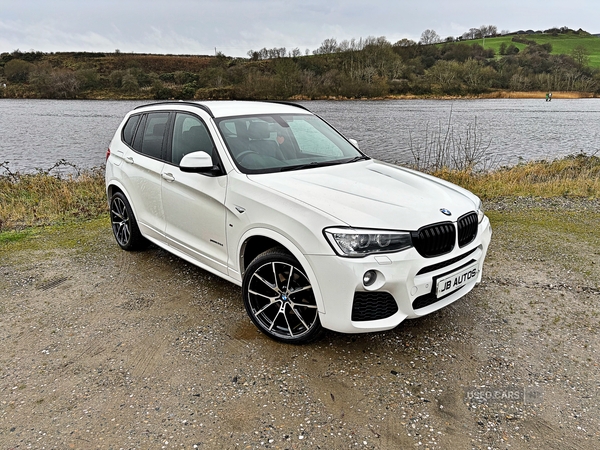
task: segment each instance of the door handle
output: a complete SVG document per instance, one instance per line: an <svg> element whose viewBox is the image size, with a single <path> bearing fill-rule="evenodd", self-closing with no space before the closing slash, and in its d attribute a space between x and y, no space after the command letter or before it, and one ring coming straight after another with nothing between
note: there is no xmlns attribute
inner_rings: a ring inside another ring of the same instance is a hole
<svg viewBox="0 0 600 450"><path fill-rule="evenodd" d="M125 162L130 163L128 164L133 164L134 162L134 161L133 157L129 156L128 156L124 158Z"/></svg>
<svg viewBox="0 0 600 450"><path fill-rule="evenodd" d="M162 172L161 177L168 182L171 182L175 181L175 177L170 173L163 173Z"/></svg>

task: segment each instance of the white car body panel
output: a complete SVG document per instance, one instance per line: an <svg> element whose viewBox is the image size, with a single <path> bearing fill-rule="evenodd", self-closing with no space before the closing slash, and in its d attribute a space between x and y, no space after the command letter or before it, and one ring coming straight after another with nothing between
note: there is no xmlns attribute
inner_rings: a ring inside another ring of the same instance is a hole
<svg viewBox="0 0 600 450"><path fill-rule="evenodd" d="M169 245L176 248L203 263L212 267L222 273L227 274L228 270L225 199L227 188L227 177L202 177L195 173L185 173L175 167L169 167L167 173L172 175L173 181L163 181L162 190L162 196L165 217L177 217L178 221L166 221L165 235L169 238ZM197 208L197 204L203 204L203 209Z"/></svg>
<svg viewBox="0 0 600 450"><path fill-rule="evenodd" d="M461 193L417 176L403 169L371 160L351 164L326 167L302 171L268 174L251 176L254 181L329 214L348 226L366 228L399 229L397 224L402 223L402 229L415 230L424 224L448 219L438 210L442 207L452 208L453 216L457 217L475 209L476 205L472 200Z"/></svg>

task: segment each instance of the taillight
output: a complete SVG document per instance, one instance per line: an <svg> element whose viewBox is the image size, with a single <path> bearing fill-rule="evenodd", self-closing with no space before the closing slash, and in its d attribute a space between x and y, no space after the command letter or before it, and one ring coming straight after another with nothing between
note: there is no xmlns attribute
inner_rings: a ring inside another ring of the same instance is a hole
<svg viewBox="0 0 600 450"><path fill-rule="evenodd" d="M108 149L107 147L106 155L106 159L107 161L109 157L111 152L109 147Z"/></svg>

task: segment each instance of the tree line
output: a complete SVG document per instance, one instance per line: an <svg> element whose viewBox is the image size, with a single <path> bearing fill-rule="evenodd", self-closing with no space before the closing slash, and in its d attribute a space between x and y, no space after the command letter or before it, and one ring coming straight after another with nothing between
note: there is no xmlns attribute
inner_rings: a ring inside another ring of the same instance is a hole
<svg viewBox="0 0 600 450"><path fill-rule="evenodd" d="M514 35L510 44L500 46L499 52L465 40L498 34L495 26L488 26L470 30L458 38L441 40L433 30L425 30L420 42L404 39L392 44L384 36L338 41L334 38L325 39L319 47L311 52L281 48L250 50L247 58L232 58L219 53L215 56L180 56L115 53L51 53L14 51L0 55L0 86L5 97L58 98L249 99L372 98L399 95L477 95L493 90L536 91L578 91L600 93L600 72L589 67L589 55L585 47L578 47L569 55L554 55L550 44L540 45L521 34ZM563 29L548 30L558 33L580 33Z"/></svg>

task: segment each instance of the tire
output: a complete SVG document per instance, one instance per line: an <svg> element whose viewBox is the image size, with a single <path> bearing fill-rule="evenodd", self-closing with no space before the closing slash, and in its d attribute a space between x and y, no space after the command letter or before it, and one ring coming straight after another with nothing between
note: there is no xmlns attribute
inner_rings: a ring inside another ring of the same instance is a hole
<svg viewBox="0 0 600 450"><path fill-rule="evenodd" d="M277 341L295 344L304 344L318 339L323 334L323 329L320 323L316 300L309 280L298 261L282 249L275 248L264 252L255 258L248 267L244 277L242 289L244 304L247 312L253 322L264 334Z"/></svg>
<svg viewBox="0 0 600 450"><path fill-rule="evenodd" d="M122 192L117 192L112 195L110 202L110 216L113 233L118 244L123 250L131 251L143 249L146 245L146 240L141 234L136 220L131 207L127 199Z"/></svg>

